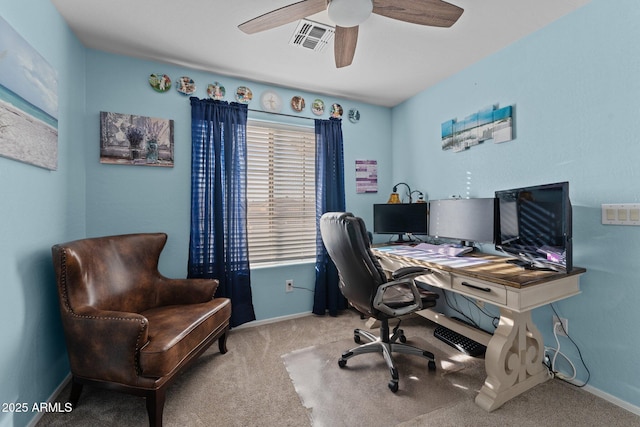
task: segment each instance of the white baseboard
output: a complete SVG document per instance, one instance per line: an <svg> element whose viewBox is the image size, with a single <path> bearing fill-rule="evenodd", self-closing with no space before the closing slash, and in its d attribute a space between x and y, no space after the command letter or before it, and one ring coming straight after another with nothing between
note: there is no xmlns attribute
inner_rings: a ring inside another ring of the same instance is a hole
<svg viewBox="0 0 640 427"><path fill-rule="evenodd" d="M269 324L276 323L281 321L304 317L312 315L312 311L307 311L309 312L305 312L289 315L283 316L262 320L248 322L242 325L232 328L235 329L242 329L247 328Z"/></svg>
<svg viewBox="0 0 640 427"><path fill-rule="evenodd" d="M73 377L70 372L61 383L48 398L46 402L54 402L59 395L62 391L69 383ZM36 416L27 424L27 427L35 427L36 425L45 414L45 412L38 412Z"/></svg>
<svg viewBox="0 0 640 427"><path fill-rule="evenodd" d="M592 386L586 385L584 388L584 390L613 404L626 410L632 413L640 416L640 407L631 404L605 392L598 389Z"/></svg>

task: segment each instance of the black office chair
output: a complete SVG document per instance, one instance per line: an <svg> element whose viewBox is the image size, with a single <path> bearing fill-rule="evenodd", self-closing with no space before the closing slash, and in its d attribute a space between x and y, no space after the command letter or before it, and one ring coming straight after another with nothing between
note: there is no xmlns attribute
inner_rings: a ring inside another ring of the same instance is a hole
<svg viewBox="0 0 640 427"><path fill-rule="evenodd" d="M354 329L354 341L359 344L362 336L370 341L343 353L338 363L341 368L346 366L347 360L359 354L378 352L382 352L391 374L391 380L388 385L394 394L398 389L398 373L392 357L393 352L422 356L428 360L428 370L436 370L435 360L432 353L406 344L406 338L399 322L390 335L389 320L435 305L438 294L420 289L415 285L414 278L432 272L428 268L418 267L406 267L393 272L391 282L387 277L379 262L370 249L370 243L364 222L361 218L355 217L350 213L330 212L321 216L320 229L323 242L339 273L340 279L340 290L351 305L360 312L380 321L380 337L361 329Z"/></svg>

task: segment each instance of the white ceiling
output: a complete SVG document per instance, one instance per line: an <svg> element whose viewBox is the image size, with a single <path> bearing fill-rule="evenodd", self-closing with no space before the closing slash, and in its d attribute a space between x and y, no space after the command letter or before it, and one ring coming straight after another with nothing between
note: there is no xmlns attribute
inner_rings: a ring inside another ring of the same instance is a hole
<svg viewBox="0 0 640 427"><path fill-rule="evenodd" d="M589 0L448 0L464 10L463 16L450 28L434 28L401 22L374 14L360 26L358 43L352 66L336 69L333 57L333 42L320 53L289 45L289 40L296 27L294 23L253 35L247 35L238 29L237 25L271 10L293 3L298 0L191 0L178 2L170 0L51 0L85 47L113 53L172 64L223 75L346 98L386 106L393 106L589 2ZM332 25L325 11L308 18L321 23Z"/></svg>

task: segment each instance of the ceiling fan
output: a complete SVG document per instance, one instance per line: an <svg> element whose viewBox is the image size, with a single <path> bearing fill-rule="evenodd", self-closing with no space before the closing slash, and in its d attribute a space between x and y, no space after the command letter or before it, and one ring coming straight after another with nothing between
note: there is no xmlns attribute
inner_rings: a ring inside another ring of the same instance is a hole
<svg viewBox="0 0 640 427"><path fill-rule="evenodd" d="M335 24L334 48L335 64L339 68L351 65L355 52L358 35L358 26L362 23L373 13L406 22L422 25L440 27L450 27L456 22L463 12L462 8L440 0L303 0L277 9L240 24L238 28L248 34L252 34L284 25L323 11L327 9L329 17Z"/></svg>

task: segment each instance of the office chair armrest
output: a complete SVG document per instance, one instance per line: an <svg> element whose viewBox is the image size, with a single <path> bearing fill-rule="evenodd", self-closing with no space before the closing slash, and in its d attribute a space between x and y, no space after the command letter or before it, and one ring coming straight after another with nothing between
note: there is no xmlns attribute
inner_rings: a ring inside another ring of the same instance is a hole
<svg viewBox="0 0 640 427"><path fill-rule="evenodd" d="M402 267L392 272L392 278L395 280L401 279L409 277L415 277L426 274L431 274L434 272L430 268L417 266L410 266L406 267Z"/></svg>
<svg viewBox="0 0 640 427"><path fill-rule="evenodd" d="M373 303L373 307L386 314L396 317L400 316L422 309L422 299L417 287L412 279L403 278L403 279L385 283L378 287ZM384 303L384 294L388 287L398 286L396 285L404 285L409 287L413 295L413 303L404 307L396 308L391 307Z"/></svg>

